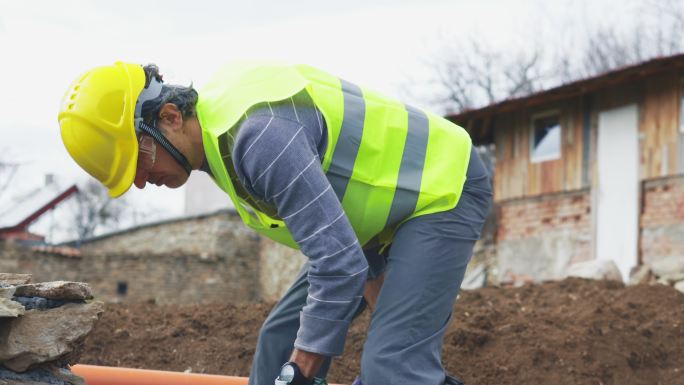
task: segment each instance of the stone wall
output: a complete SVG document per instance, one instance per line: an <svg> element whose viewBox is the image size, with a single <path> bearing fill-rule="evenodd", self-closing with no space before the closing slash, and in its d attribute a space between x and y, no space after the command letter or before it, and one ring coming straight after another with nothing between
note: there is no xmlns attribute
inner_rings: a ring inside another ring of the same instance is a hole
<svg viewBox="0 0 684 385"><path fill-rule="evenodd" d="M193 255L151 255L114 253L108 254L92 254L84 253L78 257L66 257L54 253L36 252L28 249L16 247L5 247L0 260L0 272L30 272L39 280L53 280L59 278L89 282L97 299L109 302L154 300L159 303L232 301L236 302L258 299L258 287L255 275L258 258L253 261L236 261L230 258L203 259Z"/></svg>
<svg viewBox="0 0 684 385"><path fill-rule="evenodd" d="M274 301L278 300L287 290L291 285L307 259L299 250L295 250L272 241L265 239L261 244L259 263L260 268L259 275L259 282L261 293L261 298L265 300Z"/></svg>
<svg viewBox="0 0 684 385"><path fill-rule="evenodd" d="M40 252L12 245L0 246L0 272L29 272L39 281L66 280L89 282L97 299L110 302L154 300L159 303L228 301L277 300L288 287L306 259L297 251L278 245L247 228L236 213L227 211L212 214L153 224L97 238L80 245L80 256L69 256L54 252Z"/></svg>
<svg viewBox="0 0 684 385"><path fill-rule="evenodd" d="M84 257L97 261L95 274L90 275L91 269L85 267L80 270L89 275L83 278L91 284L96 294L105 293L109 299L116 295L122 281L127 283L128 299L145 299L146 293L154 293L154 299L161 303L178 301L189 302L209 302L230 300L236 302L260 299L260 289L258 284L260 239L255 233L243 225L238 215L233 212L223 211L217 213L178 220L163 222L97 238L80 246ZM92 280L103 271L110 271L106 288Z"/></svg>
<svg viewBox="0 0 684 385"><path fill-rule="evenodd" d="M80 245L81 252L88 253L106 254L125 252L131 254L157 255L178 254L198 256L203 259L212 259L222 255L255 255L259 241L258 234L246 227L236 212L223 210L214 213L155 223L134 228L94 238Z"/></svg>
<svg viewBox="0 0 684 385"><path fill-rule="evenodd" d="M543 280L561 277L568 266L574 263L590 260L592 256L591 247L591 199L588 189L575 192L549 195L532 198L500 202L498 212L499 224L496 235L496 250L499 280L503 282L525 280Z"/></svg>
<svg viewBox="0 0 684 385"><path fill-rule="evenodd" d="M643 204L641 218L641 238L640 249L643 263L648 264L667 257L684 257L684 175L674 177L657 179L645 181L643 187Z"/></svg>

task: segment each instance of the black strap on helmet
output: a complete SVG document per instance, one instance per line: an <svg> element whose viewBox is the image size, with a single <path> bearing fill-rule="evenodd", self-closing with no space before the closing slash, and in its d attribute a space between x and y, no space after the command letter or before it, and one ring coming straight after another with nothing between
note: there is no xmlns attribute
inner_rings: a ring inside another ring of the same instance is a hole
<svg viewBox="0 0 684 385"><path fill-rule="evenodd" d="M177 162L186 172L188 175L192 172L192 168L186 157L174 146L170 143L166 137L160 132L158 128L148 125L141 120L138 124L138 128L141 132L146 134L154 138Z"/></svg>

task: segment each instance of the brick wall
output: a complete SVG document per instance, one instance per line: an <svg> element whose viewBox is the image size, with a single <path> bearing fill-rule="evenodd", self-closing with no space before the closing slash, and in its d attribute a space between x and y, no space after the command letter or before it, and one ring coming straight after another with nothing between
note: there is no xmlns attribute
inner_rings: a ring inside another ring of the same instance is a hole
<svg viewBox="0 0 684 385"><path fill-rule="evenodd" d="M496 242L499 280L505 281L522 277L538 280L551 279L561 276L568 265L592 259L591 246L591 200L589 190L579 191L503 202L499 202L499 224L496 236Z"/></svg>
<svg viewBox="0 0 684 385"><path fill-rule="evenodd" d="M640 221L641 229L641 250L642 262L647 264L658 259L670 256L684 256L684 176L680 175L675 177L663 178L645 181L643 185L643 203Z"/></svg>

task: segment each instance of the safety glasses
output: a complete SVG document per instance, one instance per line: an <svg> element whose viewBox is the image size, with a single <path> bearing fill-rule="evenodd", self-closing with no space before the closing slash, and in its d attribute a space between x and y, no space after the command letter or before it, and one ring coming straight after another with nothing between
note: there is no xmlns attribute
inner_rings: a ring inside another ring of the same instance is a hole
<svg viewBox="0 0 684 385"><path fill-rule="evenodd" d="M155 163L156 157L156 144L154 139L150 136L144 135L140 135L139 140L138 138L139 144L138 157L135 180L135 185L138 187L144 186L147 181L148 175Z"/></svg>

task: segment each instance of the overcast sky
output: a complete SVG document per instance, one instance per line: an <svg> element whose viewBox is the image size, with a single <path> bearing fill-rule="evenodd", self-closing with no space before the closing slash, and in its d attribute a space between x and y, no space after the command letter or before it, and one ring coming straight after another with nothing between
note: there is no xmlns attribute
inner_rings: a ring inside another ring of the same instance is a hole
<svg viewBox="0 0 684 385"><path fill-rule="evenodd" d="M14 184L0 199L40 185L46 173L54 173L63 181L82 181L87 177L68 156L61 142L57 120L59 102L69 83L78 75L91 67L121 60L140 63L157 63L167 82L194 83L199 89L219 65L231 59L248 58L270 58L311 64L370 88L396 95L409 81L424 82L431 76L424 60L434 57L447 43L474 36L504 49L574 34L585 28L583 20L595 18L624 25L630 21L624 16L640 3L635 0L552 0L539 1L491 0L414 0L369 1L355 0L334 1L308 0L215 1L187 0L144 1L140 0L64 1L36 0L30 1L0 0L0 71L2 90L0 94L0 160L22 163ZM172 190L151 186L140 192L133 187L128 194L130 200L158 208L161 216L179 215L183 207L182 189ZM404 100L420 104L420 100L412 100L404 94Z"/></svg>

